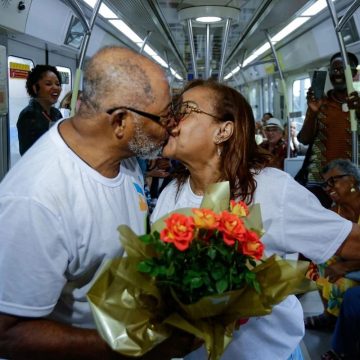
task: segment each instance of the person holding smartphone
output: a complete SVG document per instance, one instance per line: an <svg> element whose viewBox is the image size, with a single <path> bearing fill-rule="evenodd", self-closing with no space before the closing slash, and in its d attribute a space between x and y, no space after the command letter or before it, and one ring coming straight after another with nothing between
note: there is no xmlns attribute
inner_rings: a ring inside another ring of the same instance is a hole
<svg viewBox="0 0 360 360"><path fill-rule="evenodd" d="M321 97L316 99L313 87L309 89L307 95L308 107L303 126L298 135L298 140L305 145L309 145L307 157L308 161L304 162L305 169L300 170L306 174L306 187L315 194L324 206L328 208L331 206L331 200L321 187L322 180L321 173L321 169L332 160L340 158L345 159L351 159L351 136L349 114L349 109L355 109L358 119L360 112L360 100L357 91L348 96L344 71L344 63L340 52L333 55L330 60L329 75L333 88ZM347 53L352 72L354 78L357 73L358 58L352 53Z"/></svg>

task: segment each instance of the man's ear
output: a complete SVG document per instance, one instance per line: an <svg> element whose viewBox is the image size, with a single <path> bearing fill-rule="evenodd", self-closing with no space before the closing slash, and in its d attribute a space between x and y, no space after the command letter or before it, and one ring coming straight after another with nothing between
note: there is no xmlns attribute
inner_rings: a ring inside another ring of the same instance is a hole
<svg viewBox="0 0 360 360"><path fill-rule="evenodd" d="M115 111L110 115L110 123L113 129L115 136L119 139L123 138L126 125L126 117L128 113L125 109L119 109Z"/></svg>
<svg viewBox="0 0 360 360"><path fill-rule="evenodd" d="M231 121L227 121L219 124L219 126L215 134L215 143L218 144L219 144L226 141L232 136L234 129L234 123Z"/></svg>

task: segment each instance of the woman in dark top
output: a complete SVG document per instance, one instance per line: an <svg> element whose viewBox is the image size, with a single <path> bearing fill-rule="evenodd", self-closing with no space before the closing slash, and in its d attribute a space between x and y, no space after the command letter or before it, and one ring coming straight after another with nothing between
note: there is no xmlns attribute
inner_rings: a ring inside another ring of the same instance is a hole
<svg viewBox="0 0 360 360"><path fill-rule="evenodd" d="M56 67L48 65L36 65L31 71L28 76L26 83L26 90L31 98L28 106L23 109L19 116L17 124L20 154L23 155L35 142L39 138L48 130L52 123L62 118L60 111L52 106L58 101L61 90L61 77Z"/></svg>

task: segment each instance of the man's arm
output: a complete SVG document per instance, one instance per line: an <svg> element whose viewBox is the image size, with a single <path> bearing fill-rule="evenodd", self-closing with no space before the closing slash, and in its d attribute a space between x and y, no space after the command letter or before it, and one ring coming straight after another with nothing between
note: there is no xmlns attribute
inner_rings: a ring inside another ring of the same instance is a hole
<svg viewBox="0 0 360 360"><path fill-rule="evenodd" d="M42 319L24 318L4 314L0 314L0 357L12 359L51 359L55 360L60 359L75 359L79 360L84 359L115 359L115 354L95 330L77 328L62 324L49 320ZM121 359L121 357L116 358Z"/></svg>
<svg viewBox="0 0 360 360"><path fill-rule="evenodd" d="M315 136L317 127L317 113L312 110L308 108L304 122L302 127L298 135L297 136L298 139L302 144L307 145L312 142Z"/></svg>
<svg viewBox="0 0 360 360"><path fill-rule="evenodd" d="M359 225L354 223L351 231L343 243L337 251L336 254L340 256L345 259L352 260L360 260L360 227Z"/></svg>
<svg viewBox="0 0 360 360"><path fill-rule="evenodd" d="M317 115L320 109L323 100L316 100L312 88L310 87L307 93L307 102L308 106L304 122L302 128L297 136L298 140L303 144L306 145L310 144L313 140L316 134L317 128Z"/></svg>
<svg viewBox="0 0 360 360"><path fill-rule="evenodd" d="M99 335L96 330L78 328L45 319L23 318L4 314L0 314L0 356L8 359L45 360L93 360L103 360L107 359L127 360L135 358L125 356L113 351ZM183 333L177 333L138 359L147 360L166 360L175 357L182 357L193 350L194 336Z"/></svg>

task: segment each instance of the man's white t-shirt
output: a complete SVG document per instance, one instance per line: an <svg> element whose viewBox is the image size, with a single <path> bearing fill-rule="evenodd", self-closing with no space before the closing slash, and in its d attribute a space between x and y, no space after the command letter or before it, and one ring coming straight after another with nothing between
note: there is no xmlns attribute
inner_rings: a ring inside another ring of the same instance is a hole
<svg viewBox="0 0 360 360"><path fill-rule="evenodd" d="M318 263L322 263L332 256L340 246L350 232L352 227L351 222L322 207L318 200L307 190L294 181L288 174L273 168L267 168L255 176L257 184L253 202L260 204L263 224L265 232L262 238L265 248L265 255L269 256L275 253L281 256L298 252ZM300 304L295 296L290 296L275 307L270 315L252 318L235 333L234 339L226 350L221 360L287 360L301 340L304 334L303 312ZM188 180L178 193L176 184L173 180L161 193L151 218L152 223L172 210L187 207L199 207L203 197L193 194ZM205 350L202 348L186 356L186 360L197 360L205 357Z"/></svg>
<svg viewBox="0 0 360 360"><path fill-rule="evenodd" d="M10 171L0 185L0 311L9 314L28 317L47 317L76 326L90 328L95 327L86 296L95 275L106 260L122 255L123 249L120 243L117 229L120 224L126 224L139 234L144 234L147 209L143 188L143 176L135 158L122 161L119 173L115 178L106 178L90 167L68 148L58 133L58 123L35 143Z"/></svg>

